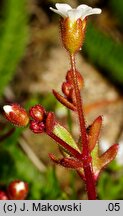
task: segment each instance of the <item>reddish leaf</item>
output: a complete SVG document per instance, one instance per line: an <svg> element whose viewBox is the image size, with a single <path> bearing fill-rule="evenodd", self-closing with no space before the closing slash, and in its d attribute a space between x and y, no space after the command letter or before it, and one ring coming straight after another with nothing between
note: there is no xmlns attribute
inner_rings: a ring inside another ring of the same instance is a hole
<svg viewBox="0 0 123 216"><path fill-rule="evenodd" d="M105 168L112 160L114 160L115 157L117 153L118 149L118 144L116 144L112 145L109 149L100 156L99 155L98 148L98 144L96 144L96 146L92 152L93 164L93 171L95 180L96 182L98 178L100 173L104 167Z"/></svg>
<svg viewBox="0 0 123 216"><path fill-rule="evenodd" d="M93 150L98 140L99 136L102 123L102 118L100 115L92 124L89 131L89 148L90 152Z"/></svg>
<svg viewBox="0 0 123 216"><path fill-rule="evenodd" d="M49 133L51 133L53 131L55 123L55 116L53 112L49 112L46 119L46 125L45 123L46 128L46 132Z"/></svg>
<svg viewBox="0 0 123 216"><path fill-rule="evenodd" d="M65 98L57 92L54 90L53 89L53 93L57 100L65 106L70 109L74 111L76 111L76 107Z"/></svg>
<svg viewBox="0 0 123 216"><path fill-rule="evenodd" d="M81 162L78 160L71 158L67 158L57 159L53 154L49 154L50 159L54 162L64 167L74 169L82 168L83 166L82 162Z"/></svg>
<svg viewBox="0 0 123 216"><path fill-rule="evenodd" d="M114 160L117 154L119 145L117 144L112 145L106 152L105 152L101 155L100 160L102 164L102 168L106 166L108 164L113 160Z"/></svg>

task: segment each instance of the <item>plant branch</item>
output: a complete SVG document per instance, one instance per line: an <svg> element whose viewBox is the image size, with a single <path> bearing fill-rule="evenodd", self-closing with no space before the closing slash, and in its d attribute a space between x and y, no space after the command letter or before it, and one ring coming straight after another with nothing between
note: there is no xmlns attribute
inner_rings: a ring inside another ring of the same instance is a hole
<svg viewBox="0 0 123 216"><path fill-rule="evenodd" d="M76 73L75 58L75 56L73 55L70 56L71 65L73 80L75 92L76 102L76 104L78 115L80 127L80 131L82 139L81 138L82 142L82 153L84 157L84 155L88 156L88 147L87 138L86 129L84 116L82 106L82 99L80 94L80 90L79 90L77 78Z"/></svg>
<svg viewBox="0 0 123 216"><path fill-rule="evenodd" d="M87 137L85 121L83 111L82 100L79 88L78 83L76 72L75 57L75 55L70 55L71 68L72 72L72 76L75 93L76 102L76 106L78 114L79 122L80 126L80 130L82 143L82 150L83 166L85 178L86 188L89 200L95 200L96 198L96 193L95 186L92 169L91 166L91 162L89 161L90 155L88 147L88 141Z"/></svg>

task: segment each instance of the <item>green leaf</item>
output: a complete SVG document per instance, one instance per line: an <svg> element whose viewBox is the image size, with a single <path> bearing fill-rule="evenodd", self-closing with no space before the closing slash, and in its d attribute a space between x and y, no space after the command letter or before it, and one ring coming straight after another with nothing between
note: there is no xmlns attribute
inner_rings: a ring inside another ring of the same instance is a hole
<svg viewBox="0 0 123 216"><path fill-rule="evenodd" d="M97 180L98 177L101 170L101 164L102 166L99 156L99 144L97 143L95 147L91 153L92 159L92 164L94 175L95 180Z"/></svg>
<svg viewBox="0 0 123 216"><path fill-rule="evenodd" d="M1 31L0 40L0 79L1 77L0 86L0 94L2 94L5 87L12 78L16 70L16 68L24 53L28 38L27 17L27 10L26 12L27 5L27 1L25 0L18 1L16 0L5 0L7 1L3 1L3 15L0 21L4 24L1 26L0 33Z"/></svg>
<svg viewBox="0 0 123 216"><path fill-rule="evenodd" d="M105 71L106 75L112 80L116 83L116 82L122 86L123 82L123 60L122 62L123 56L123 44L118 42L118 43L109 36L108 36L103 32L95 27L91 22L89 22L87 27L87 31L85 39L85 42L83 47L84 51L92 62L96 65L104 69L103 72Z"/></svg>
<svg viewBox="0 0 123 216"><path fill-rule="evenodd" d="M76 143L69 132L62 126L59 124L57 124L54 126L53 133L64 141L76 150L80 152L80 151Z"/></svg>

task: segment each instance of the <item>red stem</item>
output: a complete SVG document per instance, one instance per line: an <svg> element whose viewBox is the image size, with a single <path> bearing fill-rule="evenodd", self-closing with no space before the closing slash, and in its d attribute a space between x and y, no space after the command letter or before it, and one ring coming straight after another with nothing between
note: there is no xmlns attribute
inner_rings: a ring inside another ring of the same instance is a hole
<svg viewBox="0 0 123 216"><path fill-rule="evenodd" d="M82 180L84 179L85 183L86 183L86 187L89 201L90 200L96 200L96 196L95 185L89 183L92 182L90 181L94 182L92 174L92 171L90 166L88 166L84 168L85 180L83 177L83 174L81 172L77 171L78 174Z"/></svg>
<svg viewBox="0 0 123 216"><path fill-rule="evenodd" d="M77 78L76 73L75 58L74 54L73 56L72 54L70 57L71 62L71 66L74 84L75 93L76 99L76 104L79 120L80 128L82 144L82 153L84 157L85 155L88 156L88 144L86 130L85 122L84 117L82 106L82 99L80 94L80 90L79 90Z"/></svg>
<svg viewBox="0 0 123 216"><path fill-rule="evenodd" d="M88 146L88 141L87 137L85 121L83 111L82 100L78 84L76 72L75 57L75 55L71 55L70 57L72 73L73 82L75 91L76 103L76 104L78 115L80 127L81 138L82 142L82 150L83 166L85 178L86 187L88 196L89 201L90 200L95 200L96 198L96 193L95 186L91 164L88 160L90 156Z"/></svg>

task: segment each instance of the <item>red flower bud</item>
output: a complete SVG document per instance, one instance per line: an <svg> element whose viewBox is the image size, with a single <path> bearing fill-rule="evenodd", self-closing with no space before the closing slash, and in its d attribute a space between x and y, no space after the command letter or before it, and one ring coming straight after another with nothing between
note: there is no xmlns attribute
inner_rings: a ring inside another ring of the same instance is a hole
<svg viewBox="0 0 123 216"><path fill-rule="evenodd" d="M53 131L55 125L56 119L55 121L55 116L53 112L49 112L46 119L46 132L49 133Z"/></svg>
<svg viewBox="0 0 123 216"><path fill-rule="evenodd" d="M45 126L43 122L39 122L34 120L31 120L30 123L30 129L35 133L43 133L45 130Z"/></svg>
<svg viewBox="0 0 123 216"><path fill-rule="evenodd" d="M8 200L8 196L7 195L4 191L0 190L0 200Z"/></svg>
<svg viewBox="0 0 123 216"><path fill-rule="evenodd" d="M68 82L63 82L62 87L62 92L68 97L69 97L72 87L72 85Z"/></svg>
<svg viewBox="0 0 123 216"><path fill-rule="evenodd" d="M82 75L76 70L76 74L79 87L80 91L83 86L83 82L84 83ZM70 70L67 72L66 79L69 83L73 85L72 71L73 70Z"/></svg>
<svg viewBox="0 0 123 216"><path fill-rule="evenodd" d="M8 189L8 195L11 200L24 200L26 198L28 191L28 184L25 182L18 180L16 180L12 182L9 184L7 191Z"/></svg>
<svg viewBox="0 0 123 216"><path fill-rule="evenodd" d="M35 120L38 121L43 121L45 113L46 113L44 108L40 105L36 105L32 107L31 107L29 111L30 116Z"/></svg>
<svg viewBox="0 0 123 216"><path fill-rule="evenodd" d="M27 113L26 110L19 105L17 104L13 104L9 105L5 105L3 108L4 112L4 117L5 115L6 119L12 123L17 126L26 126L29 122L29 118Z"/></svg>

